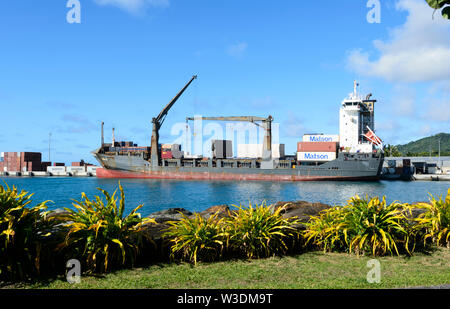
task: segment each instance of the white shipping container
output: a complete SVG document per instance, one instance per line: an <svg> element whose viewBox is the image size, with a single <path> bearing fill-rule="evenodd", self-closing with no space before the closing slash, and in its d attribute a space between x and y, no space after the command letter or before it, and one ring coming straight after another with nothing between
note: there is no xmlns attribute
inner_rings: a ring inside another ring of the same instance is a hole
<svg viewBox="0 0 450 309"><path fill-rule="evenodd" d="M67 168L67 172L84 172L86 171L86 167L84 166L78 167L80 166L70 166L68 167Z"/></svg>
<svg viewBox="0 0 450 309"><path fill-rule="evenodd" d="M87 172L96 172L96 169L100 168L97 166L87 166Z"/></svg>
<svg viewBox="0 0 450 309"><path fill-rule="evenodd" d="M307 134L309 135L303 135L303 142L339 142L339 135L320 135L322 134L313 135Z"/></svg>
<svg viewBox="0 0 450 309"><path fill-rule="evenodd" d="M261 158L263 153L263 144L238 144L237 152L237 156L240 158ZM273 144L272 147L272 158L281 158L285 156L285 144Z"/></svg>
<svg viewBox="0 0 450 309"><path fill-rule="evenodd" d="M62 166L61 167L55 166L48 166L47 168L47 172L64 172L66 171L66 167Z"/></svg>
<svg viewBox="0 0 450 309"><path fill-rule="evenodd" d="M334 152L299 152L298 151L297 156L298 161L331 161L336 159L336 153Z"/></svg>

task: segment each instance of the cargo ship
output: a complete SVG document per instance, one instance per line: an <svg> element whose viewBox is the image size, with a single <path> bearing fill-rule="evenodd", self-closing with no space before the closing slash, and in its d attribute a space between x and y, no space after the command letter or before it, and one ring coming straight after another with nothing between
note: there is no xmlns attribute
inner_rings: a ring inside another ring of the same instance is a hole
<svg viewBox="0 0 450 309"><path fill-rule="evenodd" d="M132 142L116 142L113 134L112 143L104 143L103 122L101 132L101 146L92 152L102 167L97 170L97 178L136 178L159 179L201 180L260 181L296 181L351 180L379 180L384 160L382 141L374 134L374 107L376 100L371 99L371 93L364 98L359 95L357 89L358 85L355 81L353 93L341 102L339 134L335 135L317 134L305 134L298 143L296 155L285 155L283 144L272 144L272 117L239 116L235 117L201 117L200 120L249 122L263 128L265 132L263 144L238 145L238 156L233 156L232 142L225 140L213 140L211 144L211 157L191 155L181 149L181 145L169 144L159 144L159 131L170 109L197 76L194 76L152 121L153 127L150 147L140 147ZM199 119L186 117L186 121Z"/></svg>

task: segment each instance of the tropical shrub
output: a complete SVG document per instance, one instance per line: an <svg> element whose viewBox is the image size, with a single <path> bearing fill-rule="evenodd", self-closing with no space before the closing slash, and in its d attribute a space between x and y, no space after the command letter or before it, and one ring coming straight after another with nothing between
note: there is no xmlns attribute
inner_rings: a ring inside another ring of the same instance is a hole
<svg viewBox="0 0 450 309"><path fill-rule="evenodd" d="M212 261L221 255L224 244L224 228L223 219L218 219L217 213L206 219L199 214L197 212L193 218L189 218L183 214L183 218L179 221L169 222L170 226L164 235L171 241L171 257L180 256L182 259L195 264L199 261Z"/></svg>
<svg viewBox="0 0 450 309"><path fill-rule="evenodd" d="M311 216L309 220L306 224L306 229L303 233L303 237L305 238L306 245L312 243L321 249L325 252L336 251L342 251L347 249L345 236L343 226L345 225L344 220L344 208L340 207L333 207L320 212L318 216Z"/></svg>
<svg viewBox="0 0 450 309"><path fill-rule="evenodd" d="M0 185L0 277L10 280L24 279L40 273L41 267L41 257L43 252L47 251L46 241L49 237L54 226L52 220L46 218L46 201L33 206L29 207L33 195L23 190L20 193L16 187L11 188L6 185L6 188Z"/></svg>
<svg viewBox="0 0 450 309"><path fill-rule="evenodd" d="M232 212L230 218L225 220L227 238L227 242L229 249L235 252L241 253L247 258L253 258L268 257L277 254L285 253L288 249L285 240L295 238L299 234L294 226L299 222L294 218L283 218L282 213L285 207L281 207L275 208L273 205L267 206L265 202L260 205L256 204L254 208L250 202L249 207L237 206L237 211Z"/></svg>
<svg viewBox="0 0 450 309"><path fill-rule="evenodd" d="M444 200L441 195L438 199L430 195L430 203L420 203L413 206L426 211L422 213L416 218L417 225L416 226L416 231L422 236L425 245L427 241L429 241L438 246L445 246L450 247L450 190L449 188L445 199Z"/></svg>
<svg viewBox="0 0 450 309"><path fill-rule="evenodd" d="M363 199L357 196L350 199L347 204L341 207L335 207L323 212L317 217L312 217L307 226L304 236L308 242L313 241L313 243L327 251L336 250L344 250L350 253L380 255L399 253L398 244L402 244L407 253L411 252L408 247L410 234L407 233L408 222L403 205L396 202L387 205L385 198L384 196L381 201L378 197Z"/></svg>
<svg viewBox="0 0 450 309"><path fill-rule="evenodd" d="M405 209L402 204L395 202L388 205L384 196L381 201L378 197L361 199L357 196L350 200L345 212L344 219L345 225L343 226L349 248L349 252L364 253L370 253L373 255L384 255L388 252L392 255L394 250L397 255L399 255L398 244L403 244L404 248L408 251L408 235L405 228L407 224L407 218L405 215Z"/></svg>
<svg viewBox="0 0 450 309"><path fill-rule="evenodd" d="M73 205L77 210L66 208L65 209L69 214L65 217L68 222L66 226L67 230L67 234L64 242L60 245L60 249L65 249L70 258L75 258L80 259L87 272L105 272L111 268L129 265L133 266L135 262L141 246L144 235L143 228L145 223L156 222L152 219L142 219L140 214L136 212L144 205L140 205L124 217L125 203L125 198L122 186L119 183L120 197L120 201L116 196L117 190L111 195L104 190L98 188L103 194L105 201L99 196L95 196L95 200L91 200L82 192L82 201L74 201Z"/></svg>

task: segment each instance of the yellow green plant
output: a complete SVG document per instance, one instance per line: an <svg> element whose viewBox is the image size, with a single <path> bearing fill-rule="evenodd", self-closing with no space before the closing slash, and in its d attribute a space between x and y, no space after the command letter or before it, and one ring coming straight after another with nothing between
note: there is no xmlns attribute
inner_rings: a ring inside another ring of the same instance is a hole
<svg viewBox="0 0 450 309"><path fill-rule="evenodd" d="M307 225L307 229L303 233L307 243L311 242L321 248L325 251L342 250L359 254L385 255L387 253L393 254L395 252L398 256L399 252L398 246L400 243L407 252L410 253L408 246L411 235L408 234L408 221L405 212L405 205L395 202L388 205L384 196L381 200L377 197L369 198L362 198L355 196L349 200L347 204L341 207L336 207L323 211L319 216L311 218Z"/></svg>
<svg viewBox="0 0 450 309"><path fill-rule="evenodd" d="M306 224L306 230L302 232L305 239L306 245L313 243L325 252L334 251L341 251L347 248L346 245L345 236L343 226L345 226L344 218L343 214L344 212L342 207L333 207L320 212L318 216L311 216L309 220Z"/></svg>
<svg viewBox="0 0 450 309"><path fill-rule="evenodd" d="M71 258L78 258L84 262L87 272L105 272L109 269L115 267L120 267L130 264L133 266L142 243L144 223L156 223L153 219L143 219L137 211L144 205L140 205L124 217L125 203L125 197L123 189L119 182L120 200L116 196L117 190L111 195L105 190L98 188L103 194L105 201L99 196L95 196L95 200L91 200L82 192L82 201L74 201L73 205L75 209L64 208L69 213L65 219L69 222L66 227L68 229L65 241L60 245L60 249L66 249Z"/></svg>
<svg viewBox="0 0 450 309"><path fill-rule="evenodd" d="M23 190L19 192L14 185L12 189L6 184L6 188L0 185L0 277L10 280L22 279L40 273L41 263L41 254L46 244L46 240L51 235L51 231L54 226L52 220L47 219L45 210L47 209L46 204L48 201L40 203L35 206L29 207L33 195Z"/></svg>
<svg viewBox="0 0 450 309"><path fill-rule="evenodd" d="M168 238L172 244L171 247L171 257L181 256L181 258L196 265L199 260L204 261L212 261L219 257L222 251L224 243L224 232L223 219L219 219L217 213L212 215L208 218L204 218L200 214L196 213L192 219L183 214L182 220L169 222L170 226L165 233L164 236Z"/></svg>
<svg viewBox="0 0 450 309"><path fill-rule="evenodd" d="M356 196L350 200L345 208L343 232L349 247L349 252L364 253L370 253L373 255L385 255L388 251L391 255L394 251L399 256L398 244L403 244L406 251L409 251L407 245L409 241L405 227L408 223L405 214L405 209L403 205L397 202L394 202L388 205L384 196L381 200L377 197L363 199Z"/></svg>
<svg viewBox="0 0 450 309"><path fill-rule="evenodd" d="M425 244L428 241L438 246L445 246L450 247L450 187L444 200L441 196L438 198L430 194L430 203L420 203L411 207L415 207L426 211L422 213L416 218L416 230L423 235L423 240Z"/></svg>
<svg viewBox="0 0 450 309"><path fill-rule="evenodd" d="M253 208L251 202L248 207L232 205L238 209L231 213L230 217L225 220L226 227L227 241L229 248L233 251L242 253L248 258L268 257L277 254L285 253L288 249L285 241L289 238L294 239L298 234L295 226L298 222L297 218L284 218L282 215L285 206L276 208L273 205L267 206L264 201L261 205L256 204Z"/></svg>

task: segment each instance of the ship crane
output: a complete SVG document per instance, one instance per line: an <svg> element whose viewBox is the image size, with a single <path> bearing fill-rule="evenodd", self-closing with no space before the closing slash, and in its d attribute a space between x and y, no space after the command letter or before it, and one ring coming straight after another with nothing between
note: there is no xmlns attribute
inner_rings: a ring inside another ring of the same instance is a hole
<svg viewBox="0 0 450 309"><path fill-rule="evenodd" d="M230 121L245 122L249 122L261 127L265 129L265 133L263 145L263 159L270 159L272 156L272 134L271 130L273 118L272 116L267 117L267 118L251 116L236 116L234 117L190 117L186 118L186 122L191 121L197 120L214 121ZM262 122L262 125L257 122Z"/></svg>
<svg viewBox="0 0 450 309"><path fill-rule="evenodd" d="M153 127L152 129L151 146L151 166L155 167L159 166L160 156L160 151L158 146L159 144L159 131L169 111L175 103L189 86L197 77L195 74L188 83L184 87L165 107L158 116L152 119L152 123Z"/></svg>

